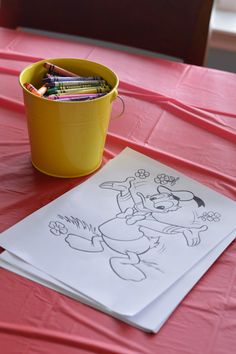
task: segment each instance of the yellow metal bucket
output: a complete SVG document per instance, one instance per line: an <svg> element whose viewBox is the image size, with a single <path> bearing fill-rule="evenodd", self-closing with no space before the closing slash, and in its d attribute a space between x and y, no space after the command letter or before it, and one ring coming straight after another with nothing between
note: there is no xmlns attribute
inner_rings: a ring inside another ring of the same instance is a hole
<svg viewBox="0 0 236 354"><path fill-rule="evenodd" d="M119 81L117 75L107 67L97 63L83 59L59 58L57 59L49 59L37 62L25 68L21 73L19 78L20 84L23 89L31 151L31 157L32 163L39 171L52 176L68 178L86 175L96 170L101 164L103 152L110 116L113 101L117 96L117 89ZM28 82L32 84L37 88L42 86L42 79L48 70L43 65L46 61L61 67L81 76L100 76L105 79L111 87L111 91L103 96L89 101L67 102L60 102L39 97L31 93L24 87L24 83Z"/></svg>

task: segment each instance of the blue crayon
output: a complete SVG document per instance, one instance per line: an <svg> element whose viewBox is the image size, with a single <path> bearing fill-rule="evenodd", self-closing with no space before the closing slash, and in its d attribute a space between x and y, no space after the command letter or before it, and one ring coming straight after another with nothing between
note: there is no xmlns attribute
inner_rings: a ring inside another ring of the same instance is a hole
<svg viewBox="0 0 236 354"><path fill-rule="evenodd" d="M44 79L43 77L43 81L46 82L56 82L73 81L79 81L96 80L103 80L103 78L99 76L81 77L80 76L76 77L70 77L54 76L49 74L48 73Z"/></svg>

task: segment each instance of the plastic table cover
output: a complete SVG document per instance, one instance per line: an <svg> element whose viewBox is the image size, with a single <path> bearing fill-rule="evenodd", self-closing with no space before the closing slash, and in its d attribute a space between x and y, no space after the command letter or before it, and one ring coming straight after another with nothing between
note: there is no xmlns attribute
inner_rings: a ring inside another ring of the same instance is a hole
<svg viewBox="0 0 236 354"><path fill-rule="evenodd" d="M119 92L125 103L125 110L121 118L111 119L103 159L103 165L124 148L128 146L174 168L232 199L236 199L236 74L164 60L70 40L66 40L0 28L0 35L0 126L0 137L1 154L0 165L1 213L0 226L1 232L88 178L59 179L44 175L33 168L30 159L30 152L22 94L18 81L19 72L29 64L45 58L66 57L84 58L104 64L116 72L120 79ZM0 269L0 332L1 354L47 354L51 353L64 354L84 353L117 354L203 354L234 354L236 345L236 245L234 241L185 298L157 334L148 334L78 302L6 270ZM122 109L121 102L117 99L113 105L112 118L116 117Z"/></svg>

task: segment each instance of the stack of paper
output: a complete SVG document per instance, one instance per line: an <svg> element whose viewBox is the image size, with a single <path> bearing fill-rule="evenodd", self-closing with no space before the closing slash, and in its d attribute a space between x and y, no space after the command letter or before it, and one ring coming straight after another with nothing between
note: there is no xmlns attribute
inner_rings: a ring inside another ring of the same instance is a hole
<svg viewBox="0 0 236 354"><path fill-rule="evenodd" d="M164 165L130 149L126 149L88 180L37 211L3 233L0 238L0 245L5 249L0 258L0 265L5 268L45 285L144 330L157 332L183 298L223 251L235 238L236 232L234 219L236 207L234 202L176 171Z"/></svg>

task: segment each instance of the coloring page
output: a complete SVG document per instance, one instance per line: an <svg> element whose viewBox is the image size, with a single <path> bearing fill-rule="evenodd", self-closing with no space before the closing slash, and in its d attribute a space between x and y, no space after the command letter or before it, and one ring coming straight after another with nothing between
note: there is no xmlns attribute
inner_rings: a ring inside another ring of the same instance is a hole
<svg viewBox="0 0 236 354"><path fill-rule="evenodd" d="M125 149L122 153L108 163L98 172L85 182L34 213L3 233L0 239L0 245L25 261L103 306L120 315L132 316L138 313L161 295L235 230L235 215L236 207L234 202L174 170L158 162L130 149Z"/></svg>
<svg viewBox="0 0 236 354"><path fill-rule="evenodd" d="M146 331L150 331L156 333L162 326L178 305L199 279L208 269L220 255L224 250L235 238L235 234L233 232L226 238L207 255L176 282L165 292L151 303L142 311L136 315L130 317L120 316L110 312L105 308L101 308L98 304L68 287L54 278L36 269L19 258L5 251L0 255L0 267L2 267L57 291L90 306L98 309L129 324Z"/></svg>

